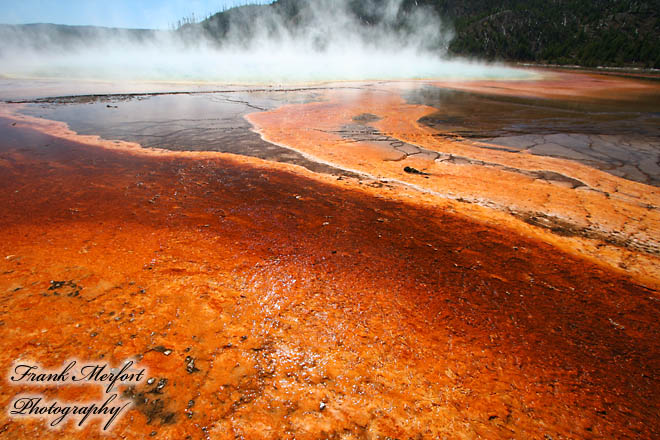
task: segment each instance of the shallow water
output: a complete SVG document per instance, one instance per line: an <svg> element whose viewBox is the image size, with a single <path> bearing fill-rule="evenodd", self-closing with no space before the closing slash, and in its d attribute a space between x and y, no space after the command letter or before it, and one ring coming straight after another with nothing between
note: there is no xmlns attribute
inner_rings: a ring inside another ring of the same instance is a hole
<svg viewBox="0 0 660 440"><path fill-rule="evenodd" d="M233 91L208 93L180 94L89 96L48 99L43 102L25 107L22 112L32 116L65 122L77 133L97 135L105 139L136 142L146 148L157 148L182 151L218 151L301 165L313 171L342 174L346 172L307 159L299 153L264 141L252 131L252 127L242 116L251 112L269 110L288 102L305 102L314 98L314 90L309 91L249 92Z"/></svg>
<svg viewBox="0 0 660 440"><path fill-rule="evenodd" d="M421 123L442 132L481 142L484 148L498 148L504 151L522 152L577 161L620 177L656 186L660 185L660 92L652 91L634 100L587 99L575 101L490 95L443 89L436 87L425 87L406 93L405 98L412 103L432 106L439 111L421 119Z"/></svg>
<svg viewBox="0 0 660 440"><path fill-rule="evenodd" d="M438 131L438 135L454 139L465 138L479 142L482 147L573 160L630 180L658 186L660 179L660 92L653 91L635 100L587 100L575 101L490 95L460 91L428 85L424 82L408 83L402 95L408 103L433 107L437 111L421 118L419 122ZM268 89L247 90L228 86L221 92L95 95L35 100L21 111L30 115L65 122L75 131L82 134L97 134L103 138L137 142L144 146L174 150L215 151L234 153L302 165L314 171L339 172L335 169L309 160L297 152L264 142L251 131L252 127L244 118L246 114L271 110L286 104L298 104L322 100L323 91L344 89L357 91L349 98L355 100L367 99L378 88L387 88L389 84L383 82L309 86L276 90ZM372 143L389 145L390 141L367 123L360 127L345 126L348 137L365 140L366 135Z"/></svg>

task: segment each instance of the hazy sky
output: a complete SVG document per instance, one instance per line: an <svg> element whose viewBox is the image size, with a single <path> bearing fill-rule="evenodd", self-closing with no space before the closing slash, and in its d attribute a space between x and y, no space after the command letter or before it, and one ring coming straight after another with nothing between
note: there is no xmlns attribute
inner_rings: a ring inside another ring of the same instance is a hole
<svg viewBox="0 0 660 440"><path fill-rule="evenodd" d="M78 25L92 25L114 27L141 28L156 28L165 29L184 17L190 17L193 12L196 17L202 17L219 11L224 8L249 3L271 3L273 0L17 0L0 0L0 23L12 24L29 23L48 23Z"/></svg>

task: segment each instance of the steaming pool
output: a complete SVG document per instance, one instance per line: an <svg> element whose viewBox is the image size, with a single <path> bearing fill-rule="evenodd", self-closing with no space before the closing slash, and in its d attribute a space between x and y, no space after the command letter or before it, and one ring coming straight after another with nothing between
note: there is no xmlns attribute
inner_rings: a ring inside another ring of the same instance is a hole
<svg viewBox="0 0 660 440"><path fill-rule="evenodd" d="M553 157L576 161L627 179L657 186L660 181L656 141L660 136L660 94L654 89L630 98L590 99L552 99L536 96L516 96L497 94L497 84L484 92L454 88L453 84L475 84L481 81L502 82L503 86L521 81L531 83L551 74L546 72L495 66L485 75L481 65L474 64L473 75L458 80L450 74L433 80L383 80L372 82L322 82L278 85L253 83L247 85L179 82L112 82L51 79L31 80L5 80L0 87L0 96L8 101L23 103L20 113L40 118L64 122L75 132L84 135L97 135L104 139L139 143L144 147L171 150L216 151L302 165L311 170L338 170L297 151L262 140L245 116L251 113L271 111L285 105L311 103L324 100L329 92L336 92L348 100L369 100L375 95L399 94L407 103L434 109L417 121L422 125L437 131L439 136L457 139L468 139L483 148ZM354 119L340 129L343 138L380 145L377 149L397 151L399 139L390 138L368 123ZM454 70L451 66L443 66L448 72Z"/></svg>
<svg viewBox="0 0 660 440"><path fill-rule="evenodd" d="M125 438L184 438L192 433L210 438L399 438L484 437L652 437L660 431L656 412L660 384L654 372L660 351L660 82L639 77L588 72L454 65L430 78L409 74L404 62L399 75L375 80L358 60L345 78L328 66L331 81L304 73L294 83L239 81L216 64L226 81L208 81L209 71L162 82L153 71L142 78L98 75L98 70L67 70L65 58L52 72L31 71L28 64L0 80L0 199L0 253L1 331L5 342L0 365L22 356L47 364L74 357L114 363L133 357L148 369L149 382L122 388L121 397L132 404L110 433ZM8 438L73 436L102 437L96 423L77 432L72 424L52 432L38 419L11 419L3 412L0 424ZM67 387L49 390L49 398L67 398ZM19 388L0 389L0 397L8 402Z"/></svg>

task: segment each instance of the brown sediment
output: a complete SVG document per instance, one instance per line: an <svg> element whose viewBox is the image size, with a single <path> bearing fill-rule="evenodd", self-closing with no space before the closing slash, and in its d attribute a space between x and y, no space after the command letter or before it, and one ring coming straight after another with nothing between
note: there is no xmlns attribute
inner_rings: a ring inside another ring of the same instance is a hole
<svg viewBox="0 0 660 440"><path fill-rule="evenodd" d="M450 198L491 207L514 216L492 216L515 229L522 227L516 218L565 236L561 241L547 233L547 240L576 255L586 256L610 267L622 269L657 287L660 277L660 241L660 193L658 188L618 177L571 160L514 152L440 132L419 122L421 118L437 111L432 107L405 103L400 94L406 87L402 85L402 90L391 89L328 90L322 102L284 106L271 111L251 114L247 116L266 140L289 147L333 166L364 173L389 184L403 184L440 199ZM576 96L582 84L564 86ZM356 122L373 130L370 135L355 127ZM622 88L635 88L622 79L609 79L623 84ZM361 115L373 115L368 122L360 121ZM541 81L537 86L542 90L548 85ZM416 169L421 173L409 173L405 169Z"/></svg>
<svg viewBox="0 0 660 440"><path fill-rule="evenodd" d="M0 336L3 342L0 364L5 372L19 356L55 368L71 357L114 363L136 356L156 381L123 392L137 403L108 436L99 434L98 424L79 432L70 424L61 431L49 431L42 422L9 419L5 410L0 416L2 438L212 438L592 438L654 438L660 435L657 407L660 394L660 306L657 293L622 274L565 253L532 236L544 232L523 223L513 227L506 214L412 189L313 174L298 167L225 154L173 152L140 149L139 145L74 135L62 124L11 115L14 119L0 119L0 204ZM303 151L324 158L309 142L329 140L364 161L381 157L332 133L339 122L321 109L334 105L332 101L301 108L322 119L307 131L284 124ZM369 112L383 119L358 118L394 133L406 133L412 121L394 119L392 111L422 115L426 110L406 106L395 95L371 105L334 106L341 123ZM51 398L78 400L92 392L65 387L40 389ZM12 399L22 388L4 384L0 389L0 404L6 409ZM423 176L399 172L395 178L427 189ZM431 171L422 159L394 163ZM547 234L558 243L577 245L579 240ZM391 172L380 162L372 173ZM267 139L274 128L260 128ZM52 279L66 282L52 290ZM610 246L604 252L625 252Z"/></svg>

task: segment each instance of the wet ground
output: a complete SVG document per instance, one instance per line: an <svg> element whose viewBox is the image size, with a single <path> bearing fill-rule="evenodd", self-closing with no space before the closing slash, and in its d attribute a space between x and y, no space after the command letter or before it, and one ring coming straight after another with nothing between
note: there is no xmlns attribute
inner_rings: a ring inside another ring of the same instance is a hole
<svg viewBox="0 0 660 440"><path fill-rule="evenodd" d="M534 81L509 87L511 82L503 81L498 91L485 98L478 96L462 108L428 98L428 106L416 102L410 97L429 86L422 83L373 84L359 88L326 90L321 101L286 105L270 111L252 113L246 116L265 140L290 147L333 166L362 173L384 184L415 189L419 193L491 208L550 231L556 235L587 238L589 243L567 244L566 250L645 277L658 278L660 273L655 257L660 253L660 192L650 182L657 178L657 138L649 135L656 132L654 114L645 117L647 134L640 141L627 121L629 111L638 97L644 102L657 94L658 83L640 83L581 75L559 74L559 80L551 76L553 85L561 92L553 100L544 82L539 82L539 96L530 97L534 89ZM598 101L590 96L600 90L608 98L601 103L608 109L613 91L619 91L623 111L610 117L610 124L602 125L604 135L593 135L599 142L586 141L579 128L589 119L595 124L600 116L578 113L571 132L563 132L546 118L546 127L537 134L513 136L500 112L519 105L508 103L519 88L526 91L516 99L537 103L520 123L542 125L543 121L534 122L540 113L548 114L553 107L571 105L594 106ZM469 138L442 126L430 126L429 118L474 108L477 114L487 114L490 101L495 102L481 130L467 117L454 121L454 127L472 125ZM482 94L485 87L480 81L434 84L449 90L463 89ZM617 176L612 169L628 176L639 176L645 183ZM504 146L525 138L530 145ZM580 99L578 94L584 89L590 94ZM574 160L580 149L584 152L580 160ZM549 104L540 106L540 98Z"/></svg>
<svg viewBox="0 0 660 440"><path fill-rule="evenodd" d="M313 90L285 90L276 92L254 91L249 93L237 91L198 93L133 94L72 96L27 101L31 104L22 111L27 115L66 122L76 133L97 135L103 138L136 142L144 147L183 151L214 151L238 154L303 166L313 171L343 175L350 173L307 159L298 152L265 142L253 131L251 125L243 118L248 113L272 109L289 102L302 102L313 100L315 95Z"/></svg>
<svg viewBox="0 0 660 440"><path fill-rule="evenodd" d="M430 87L418 89L406 95L408 102L435 107L439 111L421 119L420 122L443 133L452 133L458 137L480 142L481 147L573 160L627 179L658 186L660 181L660 93L652 90L633 102L610 100L561 101L529 97L515 97L481 94Z"/></svg>
<svg viewBox="0 0 660 440"><path fill-rule="evenodd" d="M444 109L403 100L410 88L393 87L385 93L351 88L294 92L278 102L277 93L251 95L213 94L59 100L12 107L0 121L0 280L0 364L5 372L18 356L55 368L71 357L115 363L133 356L149 369L150 381L121 391L136 403L110 434L109 438L383 438L659 438L660 304L655 250L657 188L566 159L481 147L459 131L443 133L422 120ZM9 419L5 411L0 416L2 438L102 438L97 429L50 431L39 421ZM588 209L591 228L571 236L577 217L558 225L558 210ZM144 143L159 149L77 135L61 124L32 119L30 115L66 120L79 132ZM48 397L74 400L94 395L92 389L41 388ZM502 119L480 131L478 142L504 136ZM0 388L0 404L6 408L16 393L35 389L5 386ZM321 171L295 165L297 157L333 167ZM359 170L360 177L339 174Z"/></svg>
<svg viewBox="0 0 660 440"><path fill-rule="evenodd" d="M480 147L574 160L623 178L657 186L660 180L660 92L653 89L632 102L612 99L573 101L491 95L431 86L423 83L406 89L402 95L409 104L433 107L437 111L421 118L419 123L434 128L439 134L460 140L466 138L476 142ZM236 88L218 92L94 95L12 100L30 104L22 112L38 117L66 122L77 133L98 135L103 138L139 142L142 146L176 150L228 152L301 165L313 171L339 173L338 169L309 160L295 151L265 142L252 132L252 127L243 117L251 112L272 110L286 104L298 104L318 101L325 90L364 90L365 95L388 84L362 84L358 85L305 87L293 89L262 89L247 91ZM342 128L350 139L398 145L401 140L388 138L368 124L368 121L356 121L363 126L348 125ZM400 151L405 154L426 154L416 150L414 146L407 146Z"/></svg>

